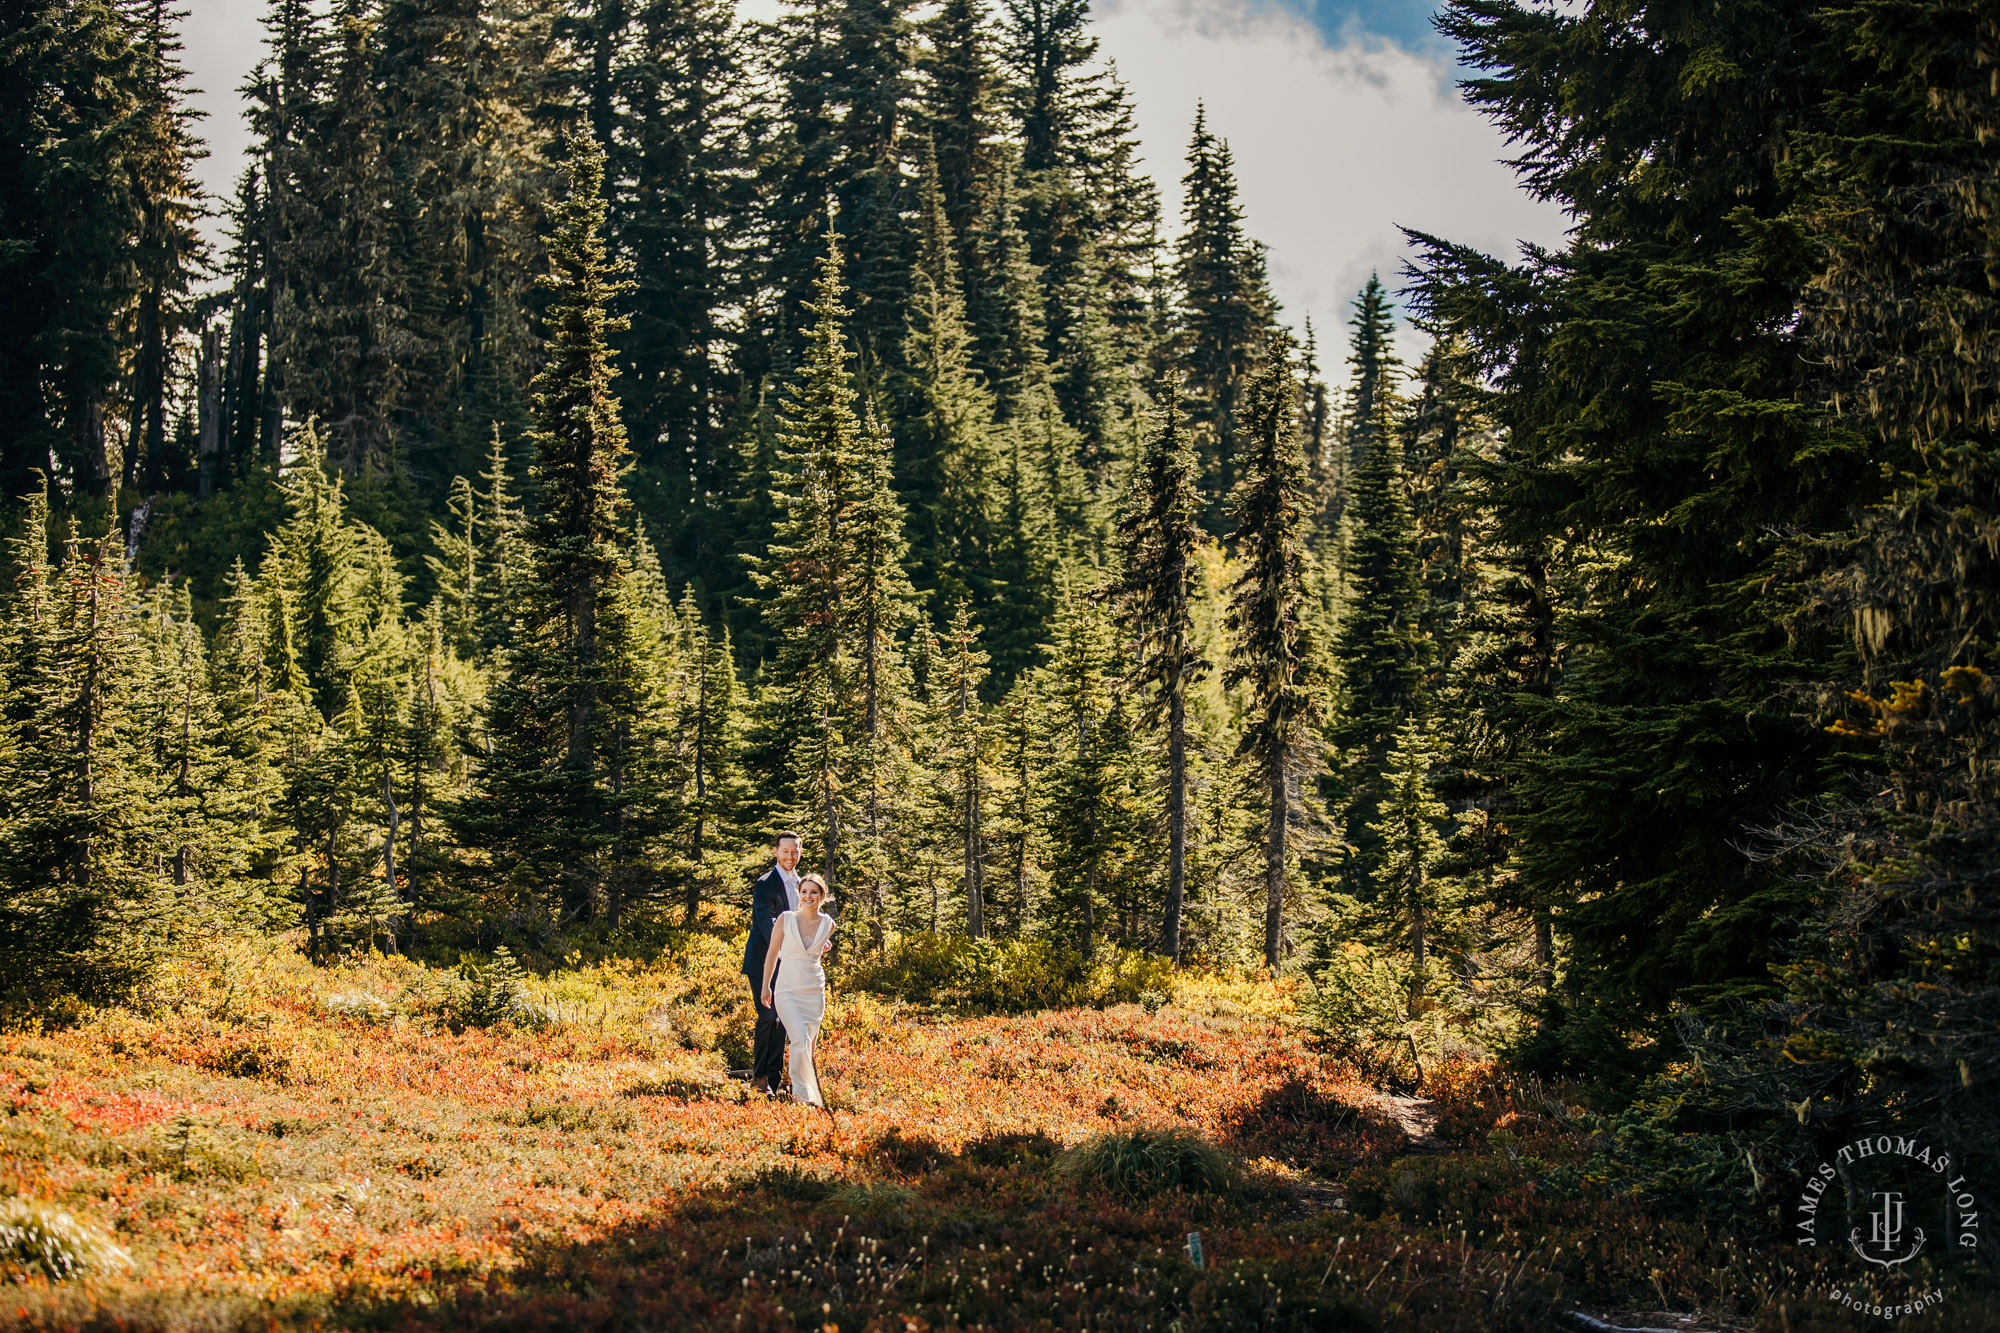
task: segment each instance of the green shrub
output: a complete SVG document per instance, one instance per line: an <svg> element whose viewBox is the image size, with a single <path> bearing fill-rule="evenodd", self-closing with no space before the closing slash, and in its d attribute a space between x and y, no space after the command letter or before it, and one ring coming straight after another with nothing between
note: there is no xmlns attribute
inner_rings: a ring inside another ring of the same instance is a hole
<svg viewBox="0 0 2000 1333"><path fill-rule="evenodd" d="M1048 939L977 940L925 932L898 937L883 954L862 964L848 978L855 987L908 1002L970 1012L1017 1013L1048 1009L1138 1002L1154 1010L1171 999L1174 973L1169 960L1108 945L1087 961L1077 949Z"/></svg>
<svg viewBox="0 0 2000 1333"><path fill-rule="evenodd" d="M56 1281L68 1280L90 1272L131 1266L128 1253L66 1213L17 1199L0 1204L0 1268L20 1274L40 1274Z"/></svg>
<svg viewBox="0 0 2000 1333"><path fill-rule="evenodd" d="M1059 1179L1107 1190L1129 1198L1142 1199L1177 1190L1188 1193L1226 1193L1233 1187L1237 1176L1227 1153L1184 1128L1142 1129L1102 1133L1065 1152L1055 1163L1054 1172Z"/></svg>
<svg viewBox="0 0 2000 1333"><path fill-rule="evenodd" d="M549 1025L553 1015L529 994L526 984L527 975L506 945L497 946L489 963L466 960L460 964L460 982L448 992L443 1006L446 1019L461 1027L484 1028L506 1023L525 1028L539 1028Z"/></svg>

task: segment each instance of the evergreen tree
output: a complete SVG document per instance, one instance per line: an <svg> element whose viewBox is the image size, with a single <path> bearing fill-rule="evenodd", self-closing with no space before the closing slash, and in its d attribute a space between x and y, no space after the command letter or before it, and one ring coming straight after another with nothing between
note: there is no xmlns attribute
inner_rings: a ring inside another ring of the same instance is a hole
<svg viewBox="0 0 2000 1333"><path fill-rule="evenodd" d="M1250 686L1249 711L1239 748L1254 763L1265 806L1263 962L1275 972L1281 965L1285 946L1284 913L1291 863L1290 832L1303 816L1309 796L1300 778L1316 760L1319 687L1314 636L1307 614L1311 480L1296 438L1296 392L1288 342L1282 335L1272 341L1245 414L1248 446L1233 503L1237 524L1232 541L1243 567L1233 586L1228 625L1233 635L1227 681Z"/></svg>
<svg viewBox="0 0 2000 1333"><path fill-rule="evenodd" d="M925 48L918 64L924 76L922 123L937 164L935 175L945 221L956 244L956 263L970 311L984 309L994 286L980 232L993 215L994 198L1009 164L1000 119L1003 84L995 67L986 6L979 0L945 0L922 28Z"/></svg>
<svg viewBox="0 0 2000 1333"><path fill-rule="evenodd" d="M945 632L937 692L943 700L942 714L946 730L944 750L948 759L955 806L955 824L961 836L961 891L965 905L967 934L976 940L988 934L984 876L987 840L985 818L990 783L987 771L988 728L980 692L986 677L988 657L979 647L979 631L965 602L958 603Z"/></svg>
<svg viewBox="0 0 2000 1333"><path fill-rule="evenodd" d="M288 511L260 568L259 581L275 601L273 633L282 636L282 648L276 646L287 679L276 688L291 689L290 672L296 670L322 716L330 720L346 709L350 682L365 632L361 607L371 531L348 518L342 481L329 473L317 421L310 420L290 434L286 445L292 460L279 481Z"/></svg>
<svg viewBox="0 0 2000 1333"><path fill-rule="evenodd" d="M191 287L206 258L197 227L202 192L192 166L204 154L191 126L194 116L186 105L185 74L178 61L180 46L168 27L173 15L163 0L152 0L137 19L136 43L145 53L135 72L142 81L137 89L129 181L138 222L134 230L136 301L131 317L130 412L124 449L124 481L153 491L186 484L185 458L171 455L167 426L175 342L192 324Z"/></svg>
<svg viewBox="0 0 2000 1333"><path fill-rule="evenodd" d="M884 383L884 372L899 368L912 263L900 145L903 127L915 112L909 0L805 0L785 18L778 61L785 139L766 164L775 241L767 277L776 290L776 342L781 355L800 345L814 314L814 261L830 198L846 238L845 264L857 307L851 318L861 380L872 388Z"/></svg>
<svg viewBox="0 0 2000 1333"><path fill-rule="evenodd" d="M628 611L616 602L625 560L624 500L618 484L628 458L612 382L616 374L608 337L622 326L608 307L623 285L605 249L602 151L588 139L570 143L570 190L555 209L550 247L548 354L534 385L537 510L526 531L532 569L503 678L492 688L487 725L494 749L474 798L461 813L461 837L492 849L491 869L508 881L554 885L557 908L566 919L589 919L606 910L612 856L633 791L620 788L608 755L624 719L617 665L630 650Z"/></svg>
<svg viewBox="0 0 2000 1333"><path fill-rule="evenodd" d="M2000 307L1991 282L1997 114L1983 43L1992 23L1964 5L1889 6L1872 1L1824 12L1828 39L1870 74L1868 94L1838 100L1825 133L1810 140L1795 218L1815 242L1817 273L1802 306L1809 359L1823 370L1818 394L1880 454L1907 460L1892 493L1824 543L1831 560L1809 584L1803 618L1848 636L1854 660L1835 679L1850 687L1835 728L1863 753L1868 775L1828 805L1792 811L1755 844L1759 856L1817 878L1821 890L1784 978L1788 994L1766 1012L1772 1059L1752 1067L1735 1086L1821 1139L1893 1127L1978 1154L1997 1126L1985 1074L1996 1062L1993 1015L1999 946L1992 920L1996 737L1995 497L2000 494L2000 401L1993 389Z"/></svg>
<svg viewBox="0 0 2000 1333"><path fill-rule="evenodd" d="M1044 704L1037 694L1040 672L1021 675L997 707L994 722L994 795L990 803L993 816L989 837L996 877L987 883L983 897L993 933L1024 934L1037 917L1042 841L1039 816L1051 767L1040 727Z"/></svg>
<svg viewBox="0 0 2000 1333"><path fill-rule="evenodd" d="M684 921L691 926L697 921L703 899L713 898L729 879L731 838L749 832L744 810L748 795L740 760L744 742L744 704L726 631L710 630L691 591L684 593L678 616L684 637L680 652L690 679L684 691L676 729L687 751L683 766L688 788L684 802L687 833Z"/></svg>
<svg viewBox="0 0 2000 1333"><path fill-rule="evenodd" d="M909 407L901 440L905 464L899 469L913 509L913 569L916 585L942 606L967 598L989 599L994 520L993 399L972 364L958 277L955 243L946 214L935 152L926 146L925 172L919 183L919 255L904 355L909 383Z"/></svg>
<svg viewBox="0 0 2000 1333"><path fill-rule="evenodd" d="M746 120L752 115L750 50L732 7L714 0L655 0L632 6L614 69L613 131L607 139L612 191L609 223L617 251L630 261L633 285L615 304L631 326L620 347L621 394L641 482L657 482L662 503L653 506L670 572L706 580L709 564L728 542L715 498L731 483L726 436L739 387L727 362L741 334L727 310L750 300L751 187Z"/></svg>
<svg viewBox="0 0 2000 1333"><path fill-rule="evenodd" d="M1167 884L1159 947L1169 957L1179 961L1187 866L1188 738L1187 694L1210 668L1195 640L1194 604L1202 583L1200 563L1202 502L1197 462L1181 411L1181 381L1171 376L1164 386L1162 416L1140 462L1122 534L1125 546L1121 594L1139 638L1133 677L1148 691L1144 719L1152 727L1165 723L1167 754Z"/></svg>
<svg viewBox="0 0 2000 1333"><path fill-rule="evenodd" d="M1449 811L1431 787L1431 769L1435 759L1423 719L1413 718L1399 726L1387 757L1383 800L1371 829L1383 851L1371 885L1374 911L1394 921L1411 957L1411 1010L1413 1017L1429 985L1433 954L1450 935L1456 894L1438 875L1446 846L1440 828Z"/></svg>
<svg viewBox="0 0 2000 1333"><path fill-rule="evenodd" d="M73 3L25 3L10 11L0 67L0 233L10 238L0 264L0 295L10 316L0 353L0 478L9 496L25 492L52 460L64 485L80 493L106 496L122 477L115 422L126 394L141 434L124 445L133 463L156 436L164 452L166 378L185 293L201 258L192 223L197 193L189 176L195 149L164 11L102 0Z"/></svg>
<svg viewBox="0 0 2000 1333"><path fill-rule="evenodd" d="M1044 928L1073 940L1084 957L1091 957L1105 925L1103 916L1121 862L1129 861L1129 828L1121 802L1128 733L1113 724L1115 672L1112 639L1096 597L1071 585L1064 588L1039 692L1042 699L1041 743L1050 756L1043 804L1049 891L1035 915Z"/></svg>
<svg viewBox="0 0 2000 1333"><path fill-rule="evenodd" d="M188 901L175 902L159 873L161 842L138 716L144 673L119 564L116 532L85 542L72 527L60 563L52 570L47 559L46 498L31 501L31 524L17 540L17 608L23 620L9 635L37 670L10 682L7 791L0 828L0 934L7 987L23 994L116 995L146 977L187 917Z"/></svg>
<svg viewBox="0 0 2000 1333"><path fill-rule="evenodd" d="M257 840L244 827L255 819L243 773L230 751L225 720L212 690L210 665L185 584L167 584L150 594L144 626L144 693L135 711L145 730L154 807L159 825L159 854L166 858L167 875L178 894L217 893L234 884Z"/></svg>
<svg viewBox="0 0 2000 1333"><path fill-rule="evenodd" d="M482 593L480 578L481 552L479 503L470 482L462 474L452 479L445 506L453 525L431 520L431 541L439 554L424 557L437 591L437 608L455 647L464 652L478 651Z"/></svg>
<svg viewBox="0 0 2000 1333"><path fill-rule="evenodd" d="M1189 376L1188 390L1207 482L1219 509L1233 491L1239 471L1242 396L1267 338L1273 302L1263 285L1261 258L1244 235L1229 147L1208 133L1204 108L1198 105L1184 176L1186 229L1176 248L1175 273L1181 303L1175 349ZM1222 515L1215 511L1207 516L1213 525Z"/></svg>
<svg viewBox="0 0 2000 1333"><path fill-rule="evenodd" d="M1776 868L1736 852L1745 828L1769 824L1788 803L1818 798L1831 738L1788 705L1786 681L1836 676L1831 636L1787 633L1773 599L1799 539L1843 527L1848 506L1878 493L1879 464L1811 404L1796 312L1813 274L1809 250L1781 239L1796 183L1787 161L1849 79L1806 8L1735 10L1694 32L1652 10L1576 16L1483 1L1449 6L1441 23L1486 75L1468 86L1470 100L1520 135L1519 163L1529 189L1567 209L1576 226L1568 249L1527 254L1517 268L1425 238L1418 307L1464 337L1502 392L1493 407L1508 450L1492 482L1503 546L1536 557L1566 548L1591 569L1557 617L1562 659L1550 698L1520 695L1520 751L1512 768L1514 868L1529 896L1548 905L1568 963L1534 1059L1578 1064L1611 1081L1672 1056L1670 1005L1760 992L1805 891Z"/></svg>
<svg viewBox="0 0 2000 1333"><path fill-rule="evenodd" d="M1352 496L1346 517L1344 597L1332 655L1338 674L1336 720L1328 733L1335 750L1330 794L1339 805L1352 850L1346 872L1351 893L1365 890L1381 852L1373 836L1390 748L1401 724L1417 710L1419 695L1433 660L1433 643L1426 631L1427 612L1404 467L1388 343L1391 327L1385 296L1374 279L1356 301L1349 420Z"/></svg>
<svg viewBox="0 0 2000 1333"><path fill-rule="evenodd" d="M274 258L286 274L274 301L272 361L278 395L291 419L320 418L329 461L346 475L376 475L390 467L398 449L400 415L409 362L419 340L410 325L409 293L395 264L388 230L394 187L381 140L383 121L375 72L380 43L378 19L364 0L342 0L331 17L332 32L308 37L331 46L323 98L294 121L287 153L289 226Z"/></svg>
<svg viewBox="0 0 2000 1333"><path fill-rule="evenodd" d="M872 417L864 424L855 413L857 394L849 378L839 240L833 236L821 265L814 324L800 384L783 408L775 498L782 509L775 540L755 571L768 596L763 611L777 650L769 678L766 734L779 739L774 757L794 811L820 827L824 872L830 885L844 883L850 867L859 879L870 930L880 939L894 817L891 804L898 768L894 731L903 675L896 640L911 595L902 563L901 509L891 484L889 446Z"/></svg>

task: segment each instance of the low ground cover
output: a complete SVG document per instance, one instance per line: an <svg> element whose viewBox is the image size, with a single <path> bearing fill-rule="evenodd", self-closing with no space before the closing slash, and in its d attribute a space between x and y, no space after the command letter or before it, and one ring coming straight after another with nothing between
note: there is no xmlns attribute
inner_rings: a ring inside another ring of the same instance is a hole
<svg viewBox="0 0 2000 1333"><path fill-rule="evenodd" d="M998 1016L954 1015L835 989L821 1062L833 1113L750 1099L724 1075L749 1016L728 946L700 936L650 962L580 960L524 982L518 1022L468 1027L466 1004L505 990L491 976L384 958L313 969L282 943L237 946L173 974L143 1009L92 1012L63 1027L0 1034L0 1158L9 1215L65 1216L95 1246L70 1274L15 1261L0 1322L35 1329L694 1327L724 1329L1174 1328L1545 1328L1569 1310L1698 1315L1707 1327L1835 1327L1825 1309L1795 1299L1808 1280L1755 1225L1725 1228L1665 1213L1593 1173L1592 1129L1558 1091L1523 1085L1465 1058L1428 1070L1421 1097L1392 1095L1309 1043L1287 1017L1296 994L1262 981L1180 978L1145 1002ZM1187 1233L1202 1233L1203 1268L1188 1253Z"/></svg>

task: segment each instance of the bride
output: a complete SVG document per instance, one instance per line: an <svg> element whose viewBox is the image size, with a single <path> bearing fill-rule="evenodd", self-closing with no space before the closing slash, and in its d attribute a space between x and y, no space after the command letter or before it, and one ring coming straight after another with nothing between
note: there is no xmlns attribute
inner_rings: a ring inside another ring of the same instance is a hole
<svg viewBox="0 0 2000 1333"><path fill-rule="evenodd" d="M791 1092L795 1101L823 1107L812 1051L825 1013L826 979L820 960L830 947L835 921L820 909L832 900L825 882L818 874L807 874L798 882L799 909L781 914L773 932L763 971L762 1003L775 1009L788 1035ZM774 993L774 973L779 979Z"/></svg>

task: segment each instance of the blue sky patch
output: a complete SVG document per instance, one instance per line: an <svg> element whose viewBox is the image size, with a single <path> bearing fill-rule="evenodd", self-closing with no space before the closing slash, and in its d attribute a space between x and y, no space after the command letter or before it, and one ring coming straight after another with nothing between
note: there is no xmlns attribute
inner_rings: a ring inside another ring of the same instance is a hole
<svg viewBox="0 0 2000 1333"><path fill-rule="evenodd" d="M1436 0L1295 0L1301 10L1333 41L1358 33L1388 38L1412 51L1427 54L1451 54L1450 45L1431 25L1431 18L1439 6Z"/></svg>

